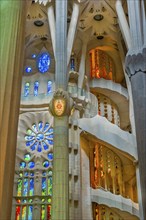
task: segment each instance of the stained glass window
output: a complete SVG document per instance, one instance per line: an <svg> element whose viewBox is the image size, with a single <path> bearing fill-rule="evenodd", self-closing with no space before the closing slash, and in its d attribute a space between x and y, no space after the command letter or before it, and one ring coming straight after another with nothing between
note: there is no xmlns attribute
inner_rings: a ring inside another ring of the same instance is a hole
<svg viewBox="0 0 146 220"><path fill-rule="evenodd" d="M70 69L74 71L75 69L75 63L74 54L71 55L70 65Z"/></svg>
<svg viewBox="0 0 146 220"><path fill-rule="evenodd" d="M44 73L48 71L50 66L50 61L51 61L49 53L45 52L43 53L41 53L37 58L37 67L39 72Z"/></svg>
<svg viewBox="0 0 146 220"><path fill-rule="evenodd" d="M97 48L90 50L90 72L91 78L103 78L109 80L113 80L113 69L114 64L111 57L106 53L104 51L100 50Z"/></svg>
<svg viewBox="0 0 146 220"><path fill-rule="evenodd" d="M26 82L24 86L24 96L27 97L29 95L30 83L28 82Z"/></svg>
<svg viewBox="0 0 146 220"><path fill-rule="evenodd" d="M49 80L47 83L47 92L49 95L52 91L52 81Z"/></svg>
<svg viewBox="0 0 146 220"><path fill-rule="evenodd" d="M39 121L38 123L34 123L27 129L24 137L25 143L24 153L17 165L19 168L17 172L17 176L18 178L16 183L15 206L15 215L14 219L19 220L33 220L35 215L34 202L35 204L38 199L37 203L40 211L40 220L51 220L52 183L52 176L53 154L53 129L48 122ZM46 151L45 158L43 152L43 151ZM50 140L52 142L46 142ZM37 168L39 163L39 169Z"/></svg>
<svg viewBox="0 0 146 220"><path fill-rule="evenodd" d="M31 73L32 71L32 67L31 66L27 66L25 69L26 74L27 73Z"/></svg>
<svg viewBox="0 0 146 220"><path fill-rule="evenodd" d="M35 151L42 152L44 150L48 150L50 145L53 145L53 129L50 125L49 123L45 123L45 124L41 121L40 121L37 126L35 123L30 127L32 128L27 129L25 137L26 143L26 147L28 147L32 150L30 151Z"/></svg>
<svg viewBox="0 0 146 220"><path fill-rule="evenodd" d="M38 96L39 83L40 82L36 81L34 83L34 96Z"/></svg>

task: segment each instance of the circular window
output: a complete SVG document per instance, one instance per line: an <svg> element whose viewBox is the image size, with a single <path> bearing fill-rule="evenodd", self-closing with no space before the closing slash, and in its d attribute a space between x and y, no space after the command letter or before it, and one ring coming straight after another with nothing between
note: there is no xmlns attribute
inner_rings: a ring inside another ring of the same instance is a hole
<svg viewBox="0 0 146 220"><path fill-rule="evenodd" d="M44 161L43 164L43 165L45 168L49 167L50 163L48 161Z"/></svg>
<svg viewBox="0 0 146 220"><path fill-rule="evenodd" d="M28 167L31 169L35 167L35 162L32 161L28 163Z"/></svg>
<svg viewBox="0 0 146 220"><path fill-rule="evenodd" d="M38 124L34 123L31 127L31 128L27 129L25 137L26 143L26 147L28 147L32 150L30 151L35 151L42 152L44 150L48 150L50 145L53 145L53 128L51 128L50 124L47 122L44 124L41 120Z"/></svg>
<svg viewBox="0 0 146 220"><path fill-rule="evenodd" d="M21 169L25 168L26 167L26 163L22 161L21 163L20 161L20 165L19 165Z"/></svg>
<svg viewBox="0 0 146 220"><path fill-rule="evenodd" d="M25 153L24 158L25 161L29 161L31 157L30 154L26 154Z"/></svg>

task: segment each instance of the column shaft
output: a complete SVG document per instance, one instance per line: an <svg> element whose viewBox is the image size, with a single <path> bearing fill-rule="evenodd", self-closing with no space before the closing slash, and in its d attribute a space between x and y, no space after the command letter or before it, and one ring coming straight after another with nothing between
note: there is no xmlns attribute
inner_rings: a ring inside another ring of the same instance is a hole
<svg viewBox="0 0 146 220"><path fill-rule="evenodd" d="M145 210L146 204L146 173L145 169L146 165L146 158L145 160L146 154L146 74L142 72L138 72L136 75L132 76L131 81L133 98L134 108L135 119L136 131L137 140L138 154L138 159L140 175L141 188L142 200L143 211L144 219L146 219L146 208Z"/></svg>
<svg viewBox="0 0 146 220"><path fill-rule="evenodd" d="M68 139L68 116L66 112L66 115L58 117L54 115L54 148L53 153L54 151L53 170L53 185L52 208L52 220L68 220L69 218L69 177L68 179L69 173L69 162ZM66 43L67 35L67 1L65 0L59 1L61 0L56 0L56 44L55 48L56 48L55 52L56 62L56 71L55 80L57 89L65 91L67 90L67 41ZM70 103L66 103L67 105Z"/></svg>
<svg viewBox="0 0 146 220"><path fill-rule="evenodd" d="M18 121L19 113L19 109L21 89L22 70L23 64L24 36L24 31L26 16L26 1L24 0L16 1L18 0L2 0L0 3L1 9L0 13L1 17L0 21L1 37L0 35L1 51L0 55L1 65L1 92L0 90L1 98L1 109L0 122L1 148L0 157L1 177L0 200L0 208L1 206L0 215L0 219L10 219L11 213L12 198L14 178L15 159L16 151L16 142Z"/></svg>
<svg viewBox="0 0 146 220"><path fill-rule="evenodd" d="M74 41L76 30L78 20L79 12L79 4L74 3L73 5L73 9L72 16L69 28L68 35L67 50L67 66L69 63L71 54Z"/></svg>

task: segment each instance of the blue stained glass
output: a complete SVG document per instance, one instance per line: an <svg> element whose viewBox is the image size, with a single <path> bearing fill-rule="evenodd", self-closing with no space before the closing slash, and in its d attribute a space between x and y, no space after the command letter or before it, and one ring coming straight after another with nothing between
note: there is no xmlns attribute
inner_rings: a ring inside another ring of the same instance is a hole
<svg viewBox="0 0 146 220"><path fill-rule="evenodd" d="M45 138L49 139L53 139L54 135L52 133L51 135L45 136ZM46 132L46 134L47 134L47 133Z"/></svg>
<svg viewBox="0 0 146 220"><path fill-rule="evenodd" d="M44 142L42 142L44 149L45 150L47 150L49 148L47 144Z"/></svg>
<svg viewBox="0 0 146 220"><path fill-rule="evenodd" d="M53 132L53 128L51 128L48 130L51 134Z"/></svg>
<svg viewBox="0 0 146 220"><path fill-rule="evenodd" d="M22 169L26 167L26 163L24 162L20 162L19 168L20 167Z"/></svg>
<svg viewBox="0 0 146 220"><path fill-rule="evenodd" d="M44 130L45 133L48 129L49 129L50 125L49 123L46 123L43 130Z"/></svg>
<svg viewBox="0 0 146 220"><path fill-rule="evenodd" d="M33 211L33 206L29 206L28 209L28 220L33 220L32 216L33 217L32 215Z"/></svg>
<svg viewBox="0 0 146 220"><path fill-rule="evenodd" d="M45 142L50 145L53 145L53 140L50 140L46 139Z"/></svg>
<svg viewBox="0 0 146 220"><path fill-rule="evenodd" d="M44 139L44 134L43 133L39 133L36 135L36 139L39 141L45 140Z"/></svg>
<svg viewBox="0 0 146 220"><path fill-rule="evenodd" d="M30 176L34 176L34 173L32 172L31 171Z"/></svg>
<svg viewBox="0 0 146 220"><path fill-rule="evenodd" d="M30 83L28 82L26 82L24 88L24 95L26 98L29 94Z"/></svg>
<svg viewBox="0 0 146 220"><path fill-rule="evenodd" d="M49 160L53 160L53 153L48 153L48 158Z"/></svg>
<svg viewBox="0 0 146 220"><path fill-rule="evenodd" d="M32 58L36 58L37 55L36 54L32 54Z"/></svg>
<svg viewBox="0 0 146 220"><path fill-rule="evenodd" d="M43 165L45 168L49 167L50 163L48 161L44 161L43 164Z"/></svg>
<svg viewBox="0 0 146 220"><path fill-rule="evenodd" d="M37 67L39 71L39 72L44 73L48 71L50 66L50 56L47 52L43 52L45 53L40 54L37 59Z"/></svg>
<svg viewBox="0 0 146 220"><path fill-rule="evenodd" d="M71 56L71 60L70 64L71 70L75 70L75 60L73 55Z"/></svg>
<svg viewBox="0 0 146 220"><path fill-rule="evenodd" d="M25 68L25 72L27 73L31 73L32 71L32 67L28 66Z"/></svg>
<svg viewBox="0 0 146 220"><path fill-rule="evenodd" d="M38 142L36 142L29 148L33 151L37 148Z"/></svg>
<svg viewBox="0 0 146 220"><path fill-rule="evenodd" d="M41 142L39 142L37 151L39 152L43 151L42 150Z"/></svg>
<svg viewBox="0 0 146 220"><path fill-rule="evenodd" d="M36 124L33 124L32 127L32 129L36 132L38 132Z"/></svg>
<svg viewBox="0 0 146 220"><path fill-rule="evenodd" d="M35 140L31 140L33 141L28 141L26 142L26 146L30 146L34 144L35 142Z"/></svg>
<svg viewBox="0 0 146 220"><path fill-rule="evenodd" d="M30 188L29 195L32 196L34 195L34 179L32 177L30 180Z"/></svg>
<svg viewBox="0 0 146 220"><path fill-rule="evenodd" d="M34 96L37 96L38 94L39 82L37 81L35 82L34 83Z"/></svg>
<svg viewBox="0 0 146 220"><path fill-rule="evenodd" d="M27 141L29 141L34 139L34 136L29 136L31 135L27 136L26 134L25 139Z"/></svg>
<svg viewBox="0 0 146 220"><path fill-rule="evenodd" d="M25 171L24 176L28 176L28 172L26 172Z"/></svg>
<svg viewBox="0 0 146 220"><path fill-rule="evenodd" d="M48 94L52 92L52 81L48 81L47 86L47 92Z"/></svg>
<svg viewBox="0 0 146 220"><path fill-rule="evenodd" d="M41 120L39 123L39 131L42 131L43 127L43 122Z"/></svg>
<svg viewBox="0 0 146 220"><path fill-rule="evenodd" d="M42 175L45 176L46 176L46 172L43 172Z"/></svg>
<svg viewBox="0 0 146 220"><path fill-rule="evenodd" d="M26 178L25 177L24 182L23 195L23 196L27 196L28 188L28 179Z"/></svg>
<svg viewBox="0 0 146 220"><path fill-rule="evenodd" d="M35 162L32 161L28 163L28 167L31 169L35 167Z"/></svg>

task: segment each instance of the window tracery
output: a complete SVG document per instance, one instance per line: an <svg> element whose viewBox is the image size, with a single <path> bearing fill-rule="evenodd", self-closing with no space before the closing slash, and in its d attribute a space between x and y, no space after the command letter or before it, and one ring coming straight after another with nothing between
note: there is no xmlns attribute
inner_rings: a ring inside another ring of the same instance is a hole
<svg viewBox="0 0 146 220"><path fill-rule="evenodd" d="M16 164L15 184L14 191L14 196L15 200L14 204L15 208L15 220L33 220L34 216L38 215L38 219L45 220L51 220L51 211L52 189L52 183L53 151L53 128L49 122L45 122L39 121L38 123L36 122L31 125L29 129L28 127L24 135L25 145L23 148L22 154L18 156Z"/></svg>

